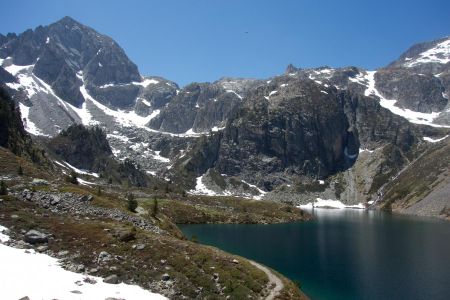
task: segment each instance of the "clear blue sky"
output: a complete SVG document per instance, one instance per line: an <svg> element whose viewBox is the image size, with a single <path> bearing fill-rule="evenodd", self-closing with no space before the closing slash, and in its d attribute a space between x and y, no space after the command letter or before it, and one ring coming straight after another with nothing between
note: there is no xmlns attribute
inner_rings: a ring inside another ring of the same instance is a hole
<svg viewBox="0 0 450 300"><path fill-rule="evenodd" d="M223 76L265 78L282 73L289 62L300 67L312 67L327 65L336 67L354 65L372 69L388 64L414 43L450 35L450 0L409 1L399 0L221 0L181 0L139 1L135 0L115 1L80 0L72 1L58 1L21 0L17 1L3 1L0 13L0 32L4 34L8 32L20 33L29 28L52 23L67 15L115 39L138 66L143 75L159 75L175 81L182 85L192 82L213 81Z"/></svg>

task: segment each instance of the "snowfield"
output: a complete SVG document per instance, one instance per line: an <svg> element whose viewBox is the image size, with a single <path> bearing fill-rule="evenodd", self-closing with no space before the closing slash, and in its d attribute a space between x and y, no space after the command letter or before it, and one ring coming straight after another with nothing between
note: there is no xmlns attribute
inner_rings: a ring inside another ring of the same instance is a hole
<svg viewBox="0 0 450 300"><path fill-rule="evenodd" d="M304 205L301 205L297 207L304 209L321 208L328 208L343 209L347 208L360 209L365 209L365 208L364 204L360 203L356 205L346 205L340 201L339 200L335 200L329 199L327 200L319 198L316 198L316 200L314 203L310 202Z"/></svg>
<svg viewBox="0 0 450 300"><path fill-rule="evenodd" d="M136 285L129 285L124 283L116 284L110 284L104 283L102 278L99 277L89 276L64 270L59 264L57 259L44 254L37 253L33 250L16 249L0 243L0 279L1 285L0 294L0 298L6 300L18 299L27 296L31 299L66 299L70 300L81 299L105 299L109 297L119 299L125 299L129 300L134 299L168 299L163 296L146 290ZM5 242L9 237L4 233L6 228L0 225L0 241ZM89 282L84 281L89 278Z"/></svg>
<svg viewBox="0 0 450 300"><path fill-rule="evenodd" d="M423 141L424 140L431 143L436 143L441 141L447 138L449 136L447 135L441 138L435 139L428 137L423 137Z"/></svg>
<svg viewBox="0 0 450 300"><path fill-rule="evenodd" d="M196 195L219 196L222 194L219 194L207 188L205 184L203 182L203 177L205 174L196 178L196 186L194 190L190 190L189 193Z"/></svg>
<svg viewBox="0 0 450 300"><path fill-rule="evenodd" d="M29 115L30 107L26 106L23 104L19 102L19 108L21 113L22 121L23 119L24 128L27 132L33 135L44 135L37 127L29 118Z"/></svg>
<svg viewBox="0 0 450 300"><path fill-rule="evenodd" d="M248 199L259 200L261 200L267 192L264 191L259 188L255 185L249 183L243 180L241 180L241 182L246 184L255 189L259 192L259 195L253 195L249 193L247 193L240 195L236 195L232 193L234 192L227 190L225 190L219 193L214 191L210 189L204 184L203 180L203 176L205 176L205 174L203 174L203 175L196 178L196 185L195 189L190 190L188 193L195 195L216 196L236 196Z"/></svg>

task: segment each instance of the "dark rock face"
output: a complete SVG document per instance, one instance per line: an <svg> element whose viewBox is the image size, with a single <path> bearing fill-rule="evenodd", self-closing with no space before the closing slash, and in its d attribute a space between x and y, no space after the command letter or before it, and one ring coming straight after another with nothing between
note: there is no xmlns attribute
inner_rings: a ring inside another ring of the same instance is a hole
<svg viewBox="0 0 450 300"><path fill-rule="evenodd" d="M89 92L96 100L105 105L109 107L116 108L125 108L129 109L135 104L134 101L138 95L139 91L140 90L138 86L129 84L131 85L119 85L102 88L95 86L89 86Z"/></svg>
<svg viewBox="0 0 450 300"><path fill-rule="evenodd" d="M145 173L141 170L140 171L140 167L135 165L135 163L130 160L126 159L125 161L120 163L118 167L118 172L120 176L120 180L128 182L131 185L139 187L147 187L148 183L148 179Z"/></svg>
<svg viewBox="0 0 450 300"><path fill-rule="evenodd" d="M390 144L400 148L404 151L408 151L418 140L418 130L416 125L410 123L403 118L393 114L379 105L379 103L368 97L362 96L351 92L349 93L340 93L339 97L344 101L344 110L350 125L353 130L358 141L358 145L364 146L366 148L373 149L385 144ZM434 131L431 127L430 134Z"/></svg>
<svg viewBox="0 0 450 300"><path fill-rule="evenodd" d="M267 190L271 190L291 178L305 176L312 178L325 178L351 167L358 157L360 145L373 149L382 145L391 144L396 150L408 152L418 139L415 126L404 119L391 113L383 108L373 99L351 91L340 91L333 87L327 88L308 79L301 78L291 79L280 90L278 79L256 90L248 96L247 100L230 119L224 131L200 141L189 154L177 163L175 170L185 177L189 174L198 177L212 167L219 173L242 178Z"/></svg>
<svg viewBox="0 0 450 300"><path fill-rule="evenodd" d="M154 84L150 84L142 90L142 98L146 99L154 109L159 109L163 107L176 95L179 88L177 84L173 82L160 77L149 77L148 79L154 80L158 82Z"/></svg>
<svg viewBox="0 0 450 300"><path fill-rule="evenodd" d="M32 144L31 138L25 131L21 118L20 111L16 108L14 103L5 89L0 85L0 146L7 148L17 155L27 154L35 160L38 159L38 155Z"/></svg>
<svg viewBox="0 0 450 300"><path fill-rule="evenodd" d="M251 96L246 104L227 127L220 152L222 158L218 163L219 172L231 175L235 175L257 164L261 166L261 171L266 173L277 172L290 168L290 172L316 174L321 177L339 169L345 165L344 151L353 135L348 131L349 125L342 110L342 104L326 94L322 93L320 87L308 80L302 84L292 85L285 88L282 95L274 96L269 101L264 98L265 91L259 90ZM282 99L284 95L292 95L288 100ZM240 166L235 165L237 161L241 162Z"/></svg>
<svg viewBox="0 0 450 300"><path fill-rule="evenodd" d="M388 99L393 99L398 100L397 106L410 109L416 111L427 113L435 112L443 110L447 104L448 100L442 96L445 91L440 79L431 74L420 74L414 73L407 69L383 69L378 71L375 75L377 89Z"/></svg>
<svg viewBox="0 0 450 300"><path fill-rule="evenodd" d="M16 78L13 76L2 67L0 65L0 82L5 83L9 83L16 82Z"/></svg>

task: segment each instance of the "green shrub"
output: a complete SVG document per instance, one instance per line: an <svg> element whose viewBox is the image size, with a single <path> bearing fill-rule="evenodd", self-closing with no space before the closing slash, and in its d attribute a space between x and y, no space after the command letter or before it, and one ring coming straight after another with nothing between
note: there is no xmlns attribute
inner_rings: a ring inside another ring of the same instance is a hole
<svg viewBox="0 0 450 300"><path fill-rule="evenodd" d="M8 194L7 187L6 183L2 180L0 182L0 195L6 195Z"/></svg>
<svg viewBox="0 0 450 300"><path fill-rule="evenodd" d="M72 170L69 176L66 177L66 181L73 184L79 184L77 176L77 173L76 172Z"/></svg>
<svg viewBox="0 0 450 300"><path fill-rule="evenodd" d="M157 198L155 197L153 201L152 212L152 216L155 217L156 217L159 211L158 202Z"/></svg>
<svg viewBox="0 0 450 300"><path fill-rule="evenodd" d="M18 170L18 175L21 176L23 175L23 169L21 165L19 165Z"/></svg>
<svg viewBox="0 0 450 300"><path fill-rule="evenodd" d="M138 207L138 203L133 194L131 193L130 192L127 196L127 209L132 212L136 212L136 208Z"/></svg>

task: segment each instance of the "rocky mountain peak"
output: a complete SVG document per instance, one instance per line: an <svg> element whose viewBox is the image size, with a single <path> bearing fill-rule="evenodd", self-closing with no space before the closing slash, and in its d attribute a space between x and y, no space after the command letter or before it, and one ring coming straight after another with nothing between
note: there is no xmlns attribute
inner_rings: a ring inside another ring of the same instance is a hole
<svg viewBox="0 0 450 300"><path fill-rule="evenodd" d="M390 64L389 67L403 67L412 68L419 67L423 65L430 64L441 65L438 67L442 67L450 62L450 37L446 37L437 40L426 42L416 44L411 47L400 56L399 59Z"/></svg>
<svg viewBox="0 0 450 300"><path fill-rule="evenodd" d="M0 50L0 58L4 59L8 57L12 57L12 64L20 66L33 65L32 73L51 87L59 97L78 107L85 101L84 97L80 91L80 86L86 84L88 90L105 85L112 85L129 84L142 81L136 65L131 62L123 50L114 40L80 23L69 17L64 18L47 26L40 26L33 30L29 29L16 37L2 38L4 42ZM136 92L124 91L114 92L114 98L120 98L121 101L110 100L117 106L129 106L134 103Z"/></svg>
<svg viewBox="0 0 450 300"><path fill-rule="evenodd" d="M285 74L287 74L294 73L298 71L300 69L296 67L292 64L290 64L286 67Z"/></svg>
<svg viewBox="0 0 450 300"><path fill-rule="evenodd" d="M60 24L71 26L76 25L81 26L85 26L80 23L76 21L76 20L69 16L65 16L58 21L53 24L55 24L59 23Z"/></svg>

